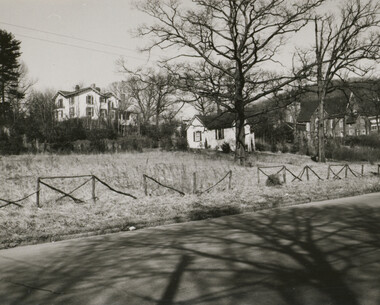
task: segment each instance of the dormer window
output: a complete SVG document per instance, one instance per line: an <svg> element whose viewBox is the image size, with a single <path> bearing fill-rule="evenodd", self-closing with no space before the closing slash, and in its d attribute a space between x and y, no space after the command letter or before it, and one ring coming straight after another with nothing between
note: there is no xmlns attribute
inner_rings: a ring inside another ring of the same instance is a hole
<svg viewBox="0 0 380 305"><path fill-rule="evenodd" d="M86 103L89 105L93 105L94 103L94 97L90 95L87 95L86 98Z"/></svg>

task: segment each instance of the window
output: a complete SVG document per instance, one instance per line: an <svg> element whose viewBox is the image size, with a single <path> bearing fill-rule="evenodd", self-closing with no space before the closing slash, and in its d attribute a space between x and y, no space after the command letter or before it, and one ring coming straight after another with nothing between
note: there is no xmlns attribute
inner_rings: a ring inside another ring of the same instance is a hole
<svg viewBox="0 0 380 305"><path fill-rule="evenodd" d="M102 118L106 118L107 114L107 110L105 109L101 109L100 111L100 115Z"/></svg>
<svg viewBox="0 0 380 305"><path fill-rule="evenodd" d="M63 111L61 110L57 110L55 113L55 119L57 120L61 120L59 119L63 118Z"/></svg>
<svg viewBox="0 0 380 305"><path fill-rule="evenodd" d="M63 105L63 99L62 98L58 100L58 104L57 107L60 108L64 108Z"/></svg>
<svg viewBox="0 0 380 305"><path fill-rule="evenodd" d="M69 100L69 104L72 105L74 105L74 97L71 97Z"/></svg>
<svg viewBox="0 0 380 305"><path fill-rule="evenodd" d="M376 125L372 125L371 128L371 130L377 130L377 126Z"/></svg>
<svg viewBox="0 0 380 305"><path fill-rule="evenodd" d="M111 119L114 120L116 116L115 117L115 112L113 109L111 112Z"/></svg>
<svg viewBox="0 0 380 305"><path fill-rule="evenodd" d="M333 129L333 119L330 119L330 129Z"/></svg>
<svg viewBox="0 0 380 305"><path fill-rule="evenodd" d="M92 107L87 107L86 110L86 116L89 117L93 117L94 115L94 108Z"/></svg>
<svg viewBox="0 0 380 305"><path fill-rule="evenodd" d="M89 105L93 105L94 104L94 100L93 96L89 95L87 95L86 98L86 103Z"/></svg>
<svg viewBox="0 0 380 305"><path fill-rule="evenodd" d="M194 142L201 142L202 140L202 132L200 131L195 131L193 134L193 138Z"/></svg>
<svg viewBox="0 0 380 305"><path fill-rule="evenodd" d="M224 129L216 129L215 132L215 136L216 140L224 139Z"/></svg>
<svg viewBox="0 0 380 305"><path fill-rule="evenodd" d="M70 107L69 112L69 116L70 118L74 118L75 116L75 111L74 107Z"/></svg>

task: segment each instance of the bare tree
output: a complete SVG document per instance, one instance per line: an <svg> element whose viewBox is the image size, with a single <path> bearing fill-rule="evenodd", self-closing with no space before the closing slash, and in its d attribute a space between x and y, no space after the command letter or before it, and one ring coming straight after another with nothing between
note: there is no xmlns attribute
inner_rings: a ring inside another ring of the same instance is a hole
<svg viewBox="0 0 380 305"><path fill-rule="evenodd" d="M30 139L42 140L46 143L51 141L52 136L53 132L54 120L54 112L55 106L53 98L55 91L52 89L48 89L44 91L37 91L33 90L26 99L25 107L27 108L29 128L27 130L28 137L32 138Z"/></svg>
<svg viewBox="0 0 380 305"><path fill-rule="evenodd" d="M380 39L378 27L380 25L379 14L380 3L378 1L366 0L348 0L343 2L340 11L340 16L330 13L322 16L318 16L314 18L315 34L315 42L312 53L302 53L302 63L309 65L315 63L312 81L316 81L317 85L317 92L319 100L318 114L318 160L325 163L324 130L324 121L325 115L324 104L327 93L333 88L333 78L345 80L351 75L356 75L363 76L370 72L373 67L373 63L369 64L368 60L379 60L379 54Z"/></svg>
<svg viewBox="0 0 380 305"><path fill-rule="evenodd" d="M245 163L245 141L244 126L246 118L246 108L249 104L271 95L303 74L276 75L264 71L268 64L280 64L275 57L284 44L288 34L296 32L306 25L309 12L314 8L320 5L325 0L263 0L259 1L247 0L193 0L191 5L185 8L176 0L161 1L157 0L147 0L137 5L139 9L152 17L158 23L139 27L139 35L153 37L152 41L146 50L158 47L165 51L170 48L176 47L178 51L170 60L186 57L199 65L185 65L177 72L184 77L189 76L193 78L192 86L202 95L207 96L225 106L226 110L236 114L236 134L237 146L236 153L242 163ZM217 91L209 91L215 81L221 85ZM201 88L206 83L199 80L209 81L209 86Z"/></svg>
<svg viewBox="0 0 380 305"><path fill-rule="evenodd" d="M178 102L176 95L177 90L175 84L176 81L172 75L162 71L155 71L151 69L139 69L135 71L129 70L121 59L118 64L122 71L128 74L129 76L126 82L127 86L127 93L129 96L129 102L137 104L138 107L144 119L145 123L149 121L154 115L156 127L158 127L161 115L167 111L174 112L173 106Z"/></svg>

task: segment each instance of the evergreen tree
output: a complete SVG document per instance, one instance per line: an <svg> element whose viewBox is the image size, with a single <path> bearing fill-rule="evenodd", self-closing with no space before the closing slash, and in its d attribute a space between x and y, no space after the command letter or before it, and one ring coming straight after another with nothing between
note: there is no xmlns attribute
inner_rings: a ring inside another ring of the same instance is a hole
<svg viewBox="0 0 380 305"><path fill-rule="evenodd" d="M17 89L20 75L20 71L19 70L20 64L18 60L21 54L20 49L20 41L16 40L12 34L0 29L0 102L4 103L14 96L18 97L19 93Z"/></svg>

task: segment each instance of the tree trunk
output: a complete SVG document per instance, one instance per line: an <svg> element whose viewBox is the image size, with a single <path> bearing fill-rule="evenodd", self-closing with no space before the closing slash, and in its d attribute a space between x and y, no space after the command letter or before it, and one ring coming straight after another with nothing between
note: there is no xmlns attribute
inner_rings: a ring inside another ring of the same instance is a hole
<svg viewBox="0 0 380 305"><path fill-rule="evenodd" d="M245 132L244 128L245 120L245 113L243 97L243 90L245 81L244 80L244 76L242 72L240 63L238 61L236 64L235 87L235 108L237 112L236 123L236 142L235 157L235 161L239 160L240 165L245 166L246 157L245 148Z"/></svg>
<svg viewBox="0 0 380 305"><path fill-rule="evenodd" d="M325 154L324 135L324 103L325 95L322 91L322 93L320 97L319 109L318 122L318 162L326 162L325 158Z"/></svg>

